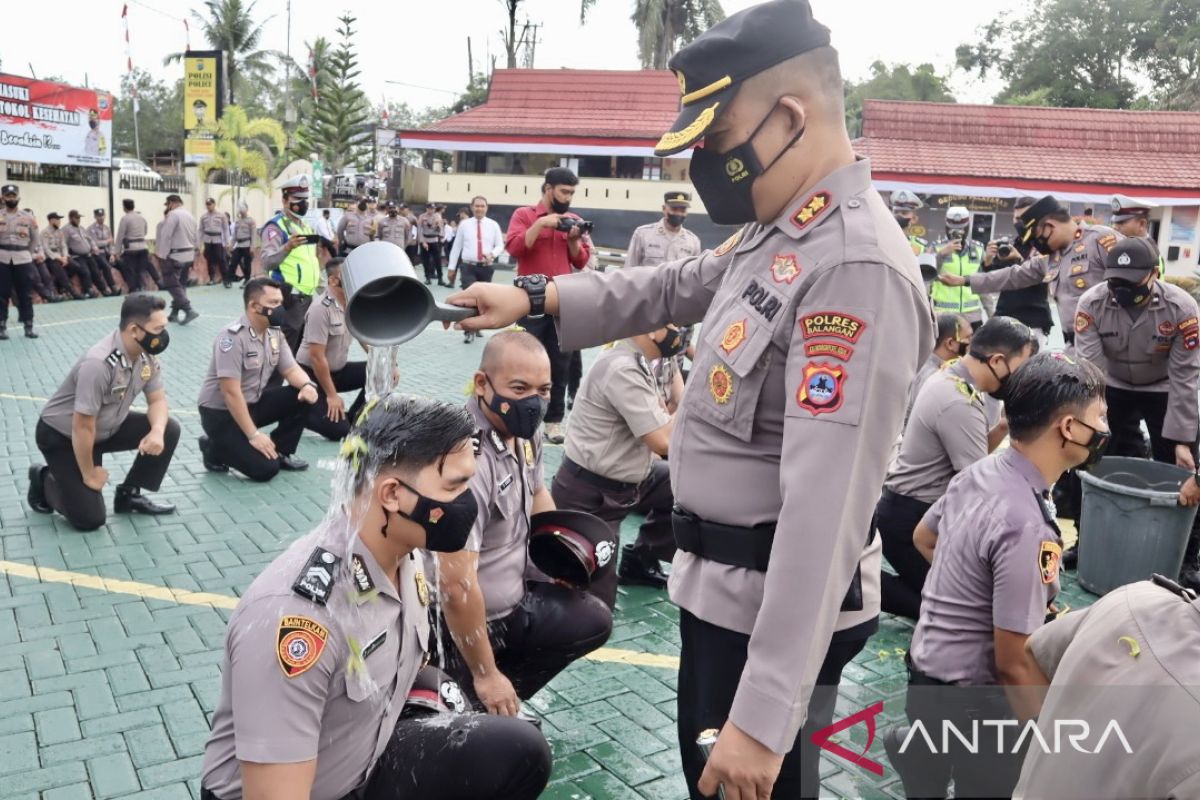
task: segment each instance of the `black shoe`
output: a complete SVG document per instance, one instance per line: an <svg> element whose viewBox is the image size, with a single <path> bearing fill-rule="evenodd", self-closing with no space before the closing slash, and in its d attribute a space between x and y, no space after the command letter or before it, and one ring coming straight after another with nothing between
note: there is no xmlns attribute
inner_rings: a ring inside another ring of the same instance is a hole
<svg viewBox="0 0 1200 800"><path fill-rule="evenodd" d="M228 282L227 282L223 284L223 285L225 289L229 289L232 288L232 283Z"/></svg>
<svg viewBox="0 0 1200 800"><path fill-rule="evenodd" d="M624 545L622 549L620 564L618 570L618 584L627 586L632 585L648 586L659 589L667 589L667 577L663 571L658 560L639 551L632 545Z"/></svg>
<svg viewBox="0 0 1200 800"><path fill-rule="evenodd" d="M39 334L34 331L33 322L29 322L24 324L24 334L25 338L34 339L39 338Z"/></svg>
<svg viewBox="0 0 1200 800"><path fill-rule="evenodd" d="M427 286L432 284L431 280L427 280L429 279L425 280L425 285L427 285Z"/></svg>
<svg viewBox="0 0 1200 800"><path fill-rule="evenodd" d="M27 501L31 509L36 512L46 514L53 512L44 495L44 476L47 466L36 464L29 467L28 474L30 484L27 494Z"/></svg>
<svg viewBox="0 0 1200 800"><path fill-rule="evenodd" d="M280 455L278 459L281 471L304 471L308 469L309 463L293 455Z"/></svg>
<svg viewBox="0 0 1200 800"><path fill-rule="evenodd" d="M1061 565L1064 569L1071 570L1075 570L1077 565L1078 557L1078 543L1076 542L1063 552L1061 558Z"/></svg>
<svg viewBox="0 0 1200 800"><path fill-rule="evenodd" d="M0 324L0 341L8 340L9 338L8 333L7 335L6 325Z"/></svg>
<svg viewBox="0 0 1200 800"><path fill-rule="evenodd" d="M114 502L114 512L120 514L135 512L148 515L165 515L174 513L177 509L174 505L156 502L141 494L140 489L126 486L117 486Z"/></svg>
<svg viewBox="0 0 1200 800"><path fill-rule="evenodd" d="M185 314L184 318L180 321L179 325L186 325L199 317L199 313L192 309L188 309Z"/></svg>
<svg viewBox="0 0 1200 800"><path fill-rule="evenodd" d="M199 445L202 456L203 465L206 470L211 472L224 473L229 471L228 466L215 460L210 454L210 440L206 435L199 437Z"/></svg>
<svg viewBox="0 0 1200 800"><path fill-rule="evenodd" d="M464 333L464 337L463 342L469 344L473 342L474 337L472 332L469 331ZM5 335L1 338L7 338Z"/></svg>

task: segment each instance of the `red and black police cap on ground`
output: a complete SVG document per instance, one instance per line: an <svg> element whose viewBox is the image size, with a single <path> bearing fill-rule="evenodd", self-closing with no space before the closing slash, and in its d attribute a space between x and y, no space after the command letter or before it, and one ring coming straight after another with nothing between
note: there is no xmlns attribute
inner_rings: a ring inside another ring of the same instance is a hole
<svg viewBox="0 0 1200 800"><path fill-rule="evenodd" d="M535 566L552 579L579 589L586 589L603 574L615 568L617 544L609 527L603 520L587 512L568 510L554 510L533 515L530 520L529 556Z"/></svg>

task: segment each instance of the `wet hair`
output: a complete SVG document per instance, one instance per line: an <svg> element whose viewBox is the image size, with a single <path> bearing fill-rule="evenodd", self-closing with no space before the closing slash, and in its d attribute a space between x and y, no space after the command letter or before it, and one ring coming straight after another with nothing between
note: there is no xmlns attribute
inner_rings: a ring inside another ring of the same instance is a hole
<svg viewBox="0 0 1200 800"><path fill-rule="evenodd" d="M489 338L481 356L480 369L490 376L499 369L501 361L510 348L517 348L533 354L539 353L546 354L545 347L538 338L525 331L501 331Z"/></svg>
<svg viewBox="0 0 1200 800"><path fill-rule="evenodd" d="M958 330L964 319L959 314L951 313L938 314L937 321L936 345L949 338L957 338Z"/></svg>
<svg viewBox="0 0 1200 800"><path fill-rule="evenodd" d="M273 288L282 290L282 284L272 279L263 277L258 277L250 280L246 285L243 291L243 299L244 307L248 307L249 303L258 299L265 293L268 288Z"/></svg>
<svg viewBox="0 0 1200 800"><path fill-rule="evenodd" d="M119 327L122 331L131 324L144 325L155 311L164 310L166 306L165 300L160 296L144 292L138 292L127 295L121 305Z"/></svg>
<svg viewBox="0 0 1200 800"><path fill-rule="evenodd" d="M335 257L328 260L324 267L325 274L328 276L334 272L340 272L345 259L341 257Z"/></svg>
<svg viewBox="0 0 1200 800"><path fill-rule="evenodd" d="M395 393L367 404L343 444L342 457L350 460L355 492L360 492L368 481L382 469L393 468L411 477L431 464L437 464L440 473L447 456L465 440L477 437L477 426L473 417L464 405L411 395Z"/></svg>
<svg viewBox="0 0 1200 800"><path fill-rule="evenodd" d="M1093 401L1104 396L1105 376L1096 366L1085 360L1075 360L1061 353L1044 353L1035 356L1022 364L1013 374L1007 385L1005 408L1009 426L1009 435L1014 441L1029 442L1035 439L1052 424L1066 415L1082 416Z"/></svg>
<svg viewBox="0 0 1200 800"><path fill-rule="evenodd" d="M989 357L998 354L1008 357L1019 354L1031 343L1033 347L1032 353L1036 353L1039 347L1037 339L1027 325L1011 317L995 316L990 319L974 332L970 349L970 356L985 362Z"/></svg>
<svg viewBox="0 0 1200 800"><path fill-rule="evenodd" d="M555 187L561 185L574 186L578 185L579 180L575 173L570 169L565 167L554 167L547 170L544 176L543 192L546 186Z"/></svg>
<svg viewBox="0 0 1200 800"><path fill-rule="evenodd" d="M125 199L121 202L125 211L133 211L135 207L134 199Z"/></svg>

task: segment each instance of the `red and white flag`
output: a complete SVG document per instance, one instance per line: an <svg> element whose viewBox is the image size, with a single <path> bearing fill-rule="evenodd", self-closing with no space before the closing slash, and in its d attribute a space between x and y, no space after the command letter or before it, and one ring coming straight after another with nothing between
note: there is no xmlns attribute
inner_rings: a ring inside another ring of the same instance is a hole
<svg viewBox="0 0 1200 800"><path fill-rule="evenodd" d="M121 13L124 28L125 48L127 59L127 74L131 80L129 81L134 113L137 114L139 110L139 105L136 86L133 80L133 69L128 18L128 4L125 4Z"/></svg>

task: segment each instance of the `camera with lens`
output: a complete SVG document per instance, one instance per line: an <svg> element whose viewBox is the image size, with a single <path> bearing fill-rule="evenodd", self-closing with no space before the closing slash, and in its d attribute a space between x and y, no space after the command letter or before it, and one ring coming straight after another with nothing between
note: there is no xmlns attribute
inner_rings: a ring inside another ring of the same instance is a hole
<svg viewBox="0 0 1200 800"><path fill-rule="evenodd" d="M1006 260L1010 259L1015 251L1012 245L1012 241L1010 237L1003 237L995 241L997 248L997 257Z"/></svg>
<svg viewBox="0 0 1200 800"><path fill-rule="evenodd" d="M590 233L593 229L593 222L577 218L564 216L559 219L557 226L557 230L564 232L570 232L572 228L577 227L581 230L581 233Z"/></svg>
<svg viewBox="0 0 1200 800"><path fill-rule="evenodd" d="M951 241L956 241L960 242L964 241L966 234L965 230L961 229L953 229L948 232L948 239Z"/></svg>

